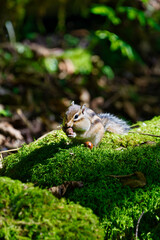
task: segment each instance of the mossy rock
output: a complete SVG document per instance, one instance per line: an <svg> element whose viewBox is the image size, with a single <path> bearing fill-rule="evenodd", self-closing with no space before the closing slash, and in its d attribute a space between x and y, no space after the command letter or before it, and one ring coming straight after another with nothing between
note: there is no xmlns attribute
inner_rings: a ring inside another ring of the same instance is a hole
<svg viewBox="0 0 160 240"><path fill-rule="evenodd" d="M68 191L65 196L68 199L79 203L83 206L91 208L94 212L100 218L106 233L106 239L133 239L135 235L137 222L143 211L144 214L139 226L139 239L158 239L159 224L158 219L160 216L159 212L160 206L160 138L156 137L141 135L137 133L130 133L126 135L118 135L106 133L99 147L91 149L86 148L83 144L72 144L68 139L64 133L60 130L52 133L43 138L28 145L24 145L16 154L12 154L3 160L3 167L1 174L12 178L21 180L23 182L31 182L43 188L46 188L62 184L65 181L82 181L84 185L83 188L78 188L73 191ZM143 188L138 188L132 189L127 186L123 187L118 179L112 178L108 175L127 175L137 171L141 172L145 175L147 183ZM140 129L133 131L136 132L140 131L146 133L160 135L160 117L157 117L144 123L139 123ZM146 218L147 214L152 215L152 218ZM142 221L144 218L147 221Z"/></svg>
<svg viewBox="0 0 160 240"><path fill-rule="evenodd" d="M85 208L71 202L67 204L65 200L63 199L60 200L53 196L49 191L40 189L38 187L34 187L30 184L23 184L17 180L12 180L6 177L0 177L0 239L7 239L5 240L18 239L16 240L25 239L72 239L78 240L85 239L103 239L104 235L104 232L102 228L100 228L99 223L97 217L93 214L91 210Z"/></svg>

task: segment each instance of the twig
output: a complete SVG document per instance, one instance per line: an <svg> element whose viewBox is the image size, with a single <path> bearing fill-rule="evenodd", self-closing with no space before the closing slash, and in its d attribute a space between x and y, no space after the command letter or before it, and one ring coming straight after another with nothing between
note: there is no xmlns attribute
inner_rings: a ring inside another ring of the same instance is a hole
<svg viewBox="0 0 160 240"><path fill-rule="evenodd" d="M140 216L137 223L136 228L136 236L135 234L136 240L138 240L138 232L139 226L141 219L145 212L143 211Z"/></svg>
<svg viewBox="0 0 160 240"><path fill-rule="evenodd" d="M140 132L128 132L131 133L137 133L141 135L145 135L155 137L160 137L160 135L149 134Z"/></svg>
<svg viewBox="0 0 160 240"><path fill-rule="evenodd" d="M1 154L14 151L18 151L20 148L15 148L17 149L12 149L1 151L0 150L0 154Z"/></svg>
<svg viewBox="0 0 160 240"><path fill-rule="evenodd" d="M2 164L3 156L4 155L0 154L0 169L4 168L3 167Z"/></svg>

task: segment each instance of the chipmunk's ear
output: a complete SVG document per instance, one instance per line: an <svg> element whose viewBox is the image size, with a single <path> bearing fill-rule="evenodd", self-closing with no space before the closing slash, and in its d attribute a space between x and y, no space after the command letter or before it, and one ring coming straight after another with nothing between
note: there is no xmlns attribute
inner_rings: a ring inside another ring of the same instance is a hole
<svg viewBox="0 0 160 240"><path fill-rule="evenodd" d="M81 107L82 112L84 115L84 111L86 110L86 104L83 104Z"/></svg>
<svg viewBox="0 0 160 240"><path fill-rule="evenodd" d="M75 104L73 100L70 105L71 106L73 106Z"/></svg>

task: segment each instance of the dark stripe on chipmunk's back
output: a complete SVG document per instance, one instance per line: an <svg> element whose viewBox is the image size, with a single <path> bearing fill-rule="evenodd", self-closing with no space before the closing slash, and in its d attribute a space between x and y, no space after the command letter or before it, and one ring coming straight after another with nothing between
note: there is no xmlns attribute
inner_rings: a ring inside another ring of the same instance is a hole
<svg viewBox="0 0 160 240"><path fill-rule="evenodd" d="M90 117L94 117L96 115L94 111L90 109L87 109L87 113Z"/></svg>
<svg viewBox="0 0 160 240"><path fill-rule="evenodd" d="M93 111L88 114L92 117L94 117L96 115Z"/></svg>
<svg viewBox="0 0 160 240"><path fill-rule="evenodd" d="M101 120L98 118L96 118L93 123L94 124L101 123Z"/></svg>
<svg viewBox="0 0 160 240"><path fill-rule="evenodd" d="M91 119L92 124L95 125L99 123L102 123L100 118L97 116L95 112L90 109L87 109L87 113Z"/></svg>

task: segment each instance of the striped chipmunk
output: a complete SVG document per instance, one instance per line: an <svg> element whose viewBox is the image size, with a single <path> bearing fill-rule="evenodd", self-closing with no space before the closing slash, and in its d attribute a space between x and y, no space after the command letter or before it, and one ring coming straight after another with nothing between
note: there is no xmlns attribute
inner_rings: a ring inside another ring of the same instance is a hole
<svg viewBox="0 0 160 240"><path fill-rule="evenodd" d="M76 104L75 105L73 101L65 113L65 115L63 121L63 130L69 138L74 139L82 143L90 142L94 145L92 146L97 146L100 142L104 135L105 131L112 132L118 134L123 134L127 133L130 129L130 126L124 121L109 113L96 114L94 111L89 108L87 108L85 104L81 106Z"/></svg>

